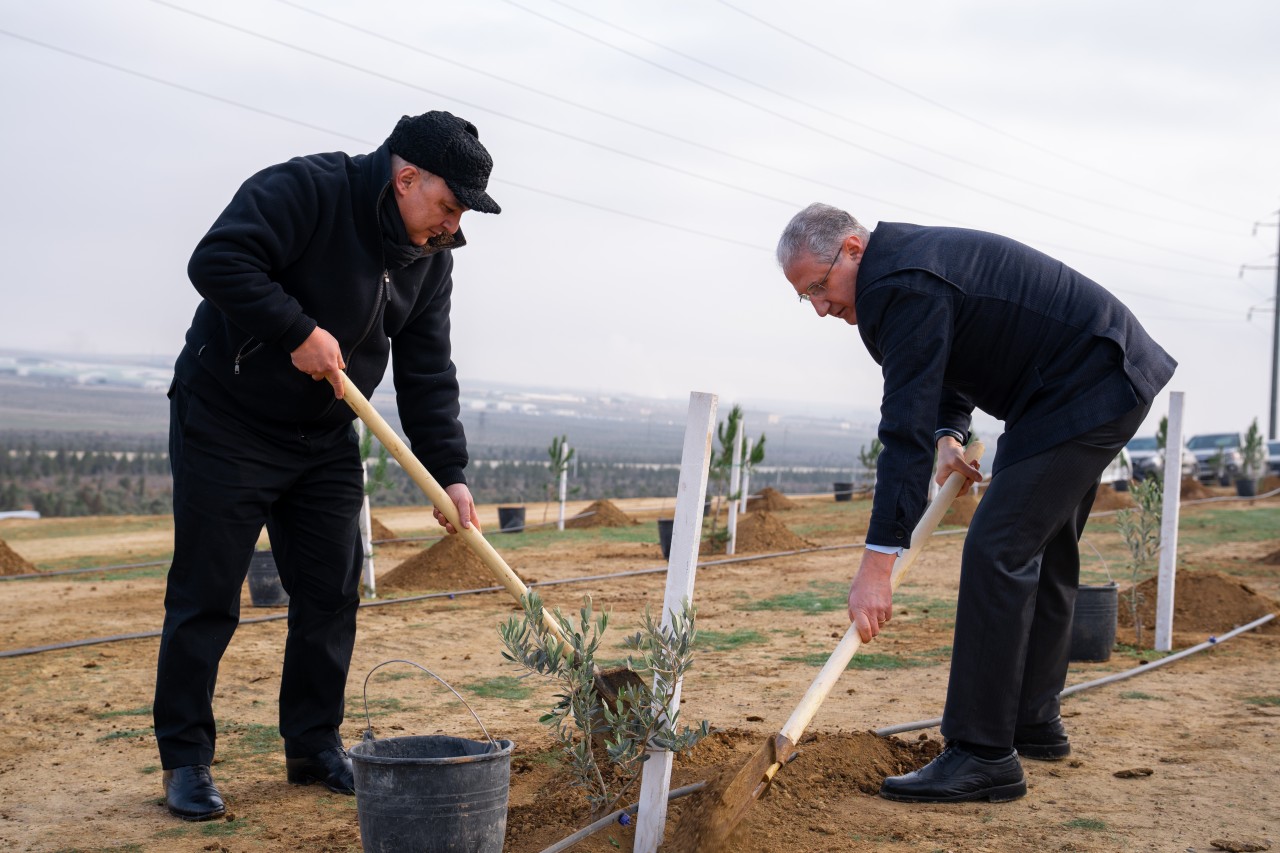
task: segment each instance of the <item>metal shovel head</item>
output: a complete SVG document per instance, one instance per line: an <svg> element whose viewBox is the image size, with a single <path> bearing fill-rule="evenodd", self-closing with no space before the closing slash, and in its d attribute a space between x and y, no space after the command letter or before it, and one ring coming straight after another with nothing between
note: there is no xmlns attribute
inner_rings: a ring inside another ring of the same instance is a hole
<svg viewBox="0 0 1280 853"><path fill-rule="evenodd" d="M751 804L765 793L777 771L795 752L788 738L778 735L766 739L744 765L735 772L723 771L691 799L677 824L673 846L674 853L711 853L725 849L730 836L742 820Z"/></svg>

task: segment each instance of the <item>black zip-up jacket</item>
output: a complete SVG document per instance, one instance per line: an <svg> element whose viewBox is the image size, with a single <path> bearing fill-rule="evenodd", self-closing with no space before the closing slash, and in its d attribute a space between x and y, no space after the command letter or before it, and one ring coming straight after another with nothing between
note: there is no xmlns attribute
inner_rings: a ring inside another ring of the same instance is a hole
<svg viewBox="0 0 1280 853"><path fill-rule="evenodd" d="M195 250L188 266L188 275L201 297L174 374L198 395L238 418L271 429L296 429L305 435L348 425L356 417L348 406L334 398L329 382L317 382L294 367L289 356L319 325L340 343L350 378L367 397L380 382L391 354L400 419L415 453L442 486L465 481L466 439L459 418L459 390L450 347L451 249L466 244L461 234L443 236L450 249L432 245L421 257L398 269L384 250L385 201L390 189L390 154L386 145L368 155L349 156L340 152L300 157L268 168L247 179Z"/></svg>
<svg viewBox="0 0 1280 853"><path fill-rule="evenodd" d="M1104 288L1059 261L1006 237L965 229L881 222L870 237L858 271L855 300L860 336L885 378L879 437L884 447L877 469L877 486L867 543L903 547L923 511L933 459L935 429L945 428L968 434L975 406L1006 422L991 473L1121 417L1141 403L1150 403L1171 378L1177 363L1148 334L1130 310Z"/></svg>

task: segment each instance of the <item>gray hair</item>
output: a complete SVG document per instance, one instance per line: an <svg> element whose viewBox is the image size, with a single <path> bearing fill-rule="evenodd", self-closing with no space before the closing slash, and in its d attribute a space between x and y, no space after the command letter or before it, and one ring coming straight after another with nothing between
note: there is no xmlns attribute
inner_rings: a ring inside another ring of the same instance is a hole
<svg viewBox="0 0 1280 853"><path fill-rule="evenodd" d="M869 239L869 231L847 212L824 203L813 203L795 215L786 226L779 240L776 251L776 258L780 266L785 269L803 256L826 257L837 251L840 243L850 235L856 234L865 241Z"/></svg>

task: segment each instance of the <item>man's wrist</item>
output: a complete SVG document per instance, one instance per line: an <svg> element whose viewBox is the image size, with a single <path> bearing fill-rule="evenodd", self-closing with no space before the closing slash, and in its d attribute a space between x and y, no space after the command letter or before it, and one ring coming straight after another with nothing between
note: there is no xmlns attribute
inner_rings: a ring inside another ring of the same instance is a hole
<svg viewBox="0 0 1280 853"><path fill-rule="evenodd" d="M961 446L965 445L967 438L964 432L949 428L941 428L935 431L934 436L935 447L943 437L950 437L955 439Z"/></svg>

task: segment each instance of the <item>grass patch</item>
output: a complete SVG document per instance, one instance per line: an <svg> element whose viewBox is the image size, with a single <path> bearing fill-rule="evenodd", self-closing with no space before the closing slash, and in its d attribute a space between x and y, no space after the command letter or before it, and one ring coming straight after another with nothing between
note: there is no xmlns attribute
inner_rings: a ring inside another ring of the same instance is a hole
<svg viewBox="0 0 1280 853"><path fill-rule="evenodd" d="M1273 707L1280 706L1280 695L1266 695L1264 696L1249 696L1244 698L1245 702L1250 705L1267 706Z"/></svg>
<svg viewBox="0 0 1280 853"><path fill-rule="evenodd" d="M164 559L164 565L90 573L68 576L63 579L69 582L85 583L90 582L94 583L117 582L138 579L153 579L166 577L171 559L159 557L138 560L138 562L150 562L154 559ZM96 565L97 559L81 560L89 566ZM61 566L58 568L78 568L81 566Z"/></svg>
<svg viewBox="0 0 1280 853"><path fill-rule="evenodd" d="M369 717L382 716L401 711L406 709L401 700L395 697L386 698L369 698L367 706ZM365 715L366 709L363 696L348 696L346 700L347 715L353 717Z"/></svg>
<svg viewBox="0 0 1280 853"><path fill-rule="evenodd" d="M1117 643L1115 647L1115 651L1123 655L1139 660L1149 662L1159 660L1173 653L1172 651L1167 652L1150 649L1143 649L1129 644L1121 643Z"/></svg>
<svg viewBox="0 0 1280 853"><path fill-rule="evenodd" d="M1104 821L1092 818L1076 818L1063 823L1063 826L1070 829L1083 829L1093 831L1102 831L1107 829L1107 825Z"/></svg>
<svg viewBox="0 0 1280 853"><path fill-rule="evenodd" d="M1161 697L1139 691L1125 691L1120 694L1120 698L1130 700L1139 700L1166 701Z"/></svg>
<svg viewBox="0 0 1280 853"><path fill-rule="evenodd" d="M242 830L248 828L247 818L236 818L232 820L214 820L203 823L199 830L201 835L207 837L226 837L236 835Z"/></svg>
<svg viewBox="0 0 1280 853"><path fill-rule="evenodd" d="M525 684L523 679L512 676L500 676L481 682L464 685L464 688L479 697L488 699L519 700L525 699L533 693L533 688Z"/></svg>
<svg viewBox="0 0 1280 853"><path fill-rule="evenodd" d="M413 677L421 673L416 670L412 672L402 671L398 672L384 671L376 673L372 679L375 683L380 682L390 682L397 681ZM426 627L427 623L420 623L409 627Z"/></svg>
<svg viewBox="0 0 1280 853"><path fill-rule="evenodd" d="M956 601L909 594L897 594L894 598L894 609L906 609L911 616L917 615L948 620L953 620L956 612Z"/></svg>
<svg viewBox="0 0 1280 853"><path fill-rule="evenodd" d="M1264 506L1246 509L1226 510L1207 509L1182 515L1179 521L1179 544L1212 545L1228 542L1266 541L1275 539L1275 531L1280 528L1280 507Z"/></svg>
<svg viewBox="0 0 1280 853"><path fill-rule="evenodd" d="M223 760L232 761L243 758L278 753L282 751L282 740L277 726L254 723L243 724L231 722L218 725L219 747Z"/></svg>
<svg viewBox="0 0 1280 853"><path fill-rule="evenodd" d="M847 608L848 586L842 583L834 582L810 582L807 589L750 602L739 608L746 610L791 610L812 613L843 610Z"/></svg>
<svg viewBox="0 0 1280 853"><path fill-rule="evenodd" d="M152 712L152 705L148 704L137 708L106 711L96 713L94 716L99 719L105 719L129 716L151 716Z"/></svg>
<svg viewBox="0 0 1280 853"><path fill-rule="evenodd" d="M722 632L707 630L698 630L696 640L696 647L707 651L726 651L735 650L744 646L763 644L768 642L768 638L756 631L748 629L739 629L728 632Z"/></svg>
<svg viewBox="0 0 1280 853"><path fill-rule="evenodd" d="M145 775L151 775L161 770L160 765L156 765L148 765L141 768L140 772Z"/></svg>
<svg viewBox="0 0 1280 853"><path fill-rule="evenodd" d="M132 729L120 730L112 732L97 738L97 742L107 742L120 739L127 739L152 735L153 731L153 727L149 727L142 729Z"/></svg>
<svg viewBox="0 0 1280 853"><path fill-rule="evenodd" d="M938 665L941 661L907 656L898 656L880 653L856 654L845 669L850 670L892 670L916 667ZM830 656L830 652L815 652L802 655L784 656L782 661L803 663L810 666L820 667L826 663Z"/></svg>

